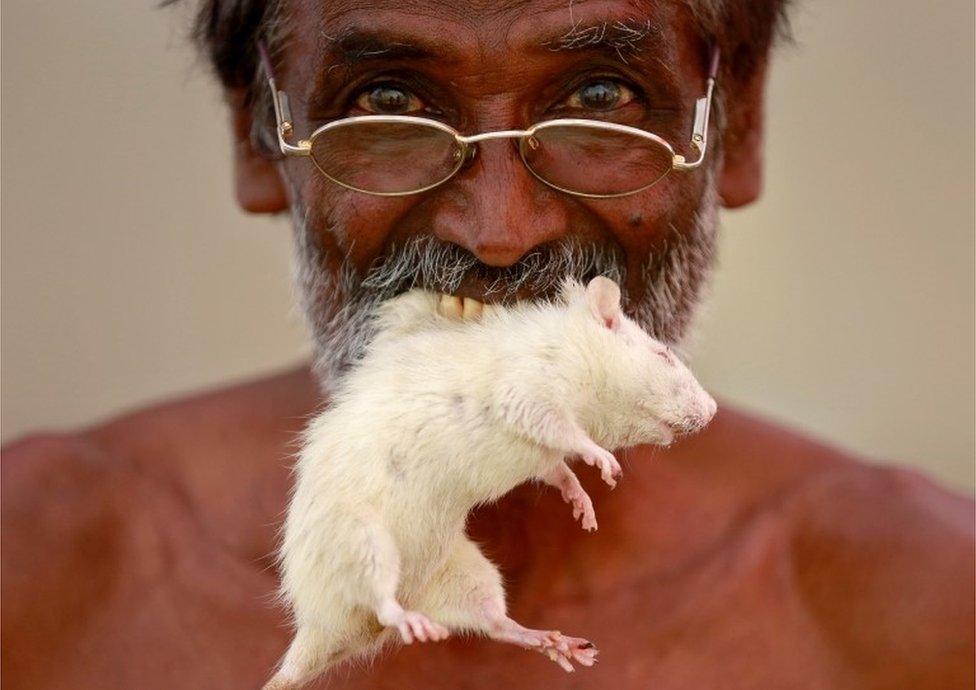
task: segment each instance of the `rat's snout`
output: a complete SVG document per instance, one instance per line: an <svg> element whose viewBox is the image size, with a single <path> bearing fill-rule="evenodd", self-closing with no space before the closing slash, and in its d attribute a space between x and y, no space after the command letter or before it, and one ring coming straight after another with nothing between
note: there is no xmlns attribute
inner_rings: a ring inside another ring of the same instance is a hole
<svg viewBox="0 0 976 690"><path fill-rule="evenodd" d="M701 416L702 420L700 428L702 428L708 424L713 418L717 411L717 403L711 396L706 393L705 392Z"/></svg>
<svg viewBox="0 0 976 690"><path fill-rule="evenodd" d="M717 410L717 404L713 398L702 390L690 406L688 410L676 423L669 425L675 433L688 434L698 432L708 424L714 416Z"/></svg>

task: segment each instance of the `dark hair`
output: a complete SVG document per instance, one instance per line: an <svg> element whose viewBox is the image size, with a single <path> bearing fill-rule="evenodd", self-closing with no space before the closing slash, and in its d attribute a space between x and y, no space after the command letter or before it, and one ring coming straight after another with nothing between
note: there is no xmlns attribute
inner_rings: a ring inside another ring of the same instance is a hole
<svg viewBox="0 0 976 690"><path fill-rule="evenodd" d="M201 0L193 22L191 37L225 89L243 89L243 103L245 107L254 106L256 97L263 103L255 111L255 133L263 146L275 147L266 141L270 100L260 87L256 43L259 38L264 40L273 56L280 49L284 36L284 0ZM719 91L727 81L744 83L765 58L770 48L777 39L790 37L787 11L790 0L683 0L694 18L696 29L703 39L718 42L723 55ZM180 0L163 0L165 6Z"/></svg>

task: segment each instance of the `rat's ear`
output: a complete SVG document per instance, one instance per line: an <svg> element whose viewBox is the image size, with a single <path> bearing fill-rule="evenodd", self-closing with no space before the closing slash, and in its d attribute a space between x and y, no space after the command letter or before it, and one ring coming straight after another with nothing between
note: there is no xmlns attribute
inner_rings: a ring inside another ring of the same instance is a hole
<svg viewBox="0 0 976 690"><path fill-rule="evenodd" d="M613 331L619 326L621 313L620 299L621 293L617 284L608 278L601 276L597 276L590 281L586 289L586 301L593 315L604 325Z"/></svg>

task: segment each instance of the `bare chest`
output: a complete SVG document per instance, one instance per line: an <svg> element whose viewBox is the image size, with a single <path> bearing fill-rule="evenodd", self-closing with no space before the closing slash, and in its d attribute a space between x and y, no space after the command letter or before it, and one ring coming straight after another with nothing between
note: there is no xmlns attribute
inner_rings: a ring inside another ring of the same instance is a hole
<svg viewBox="0 0 976 690"><path fill-rule="evenodd" d="M537 653L484 640L460 637L441 643L387 649L370 663L354 662L342 666L311 687L340 689L425 688L591 688L677 690L777 688L840 688L856 686L843 662L809 616L792 584L788 562L769 537L759 534L724 549L690 568L663 576L633 576L626 581L598 582L570 591L555 581L550 589L531 572L524 587L515 582L509 613L526 626L556 629L593 640L601 652L597 666L567 674ZM97 687L189 688L194 687L229 688L260 687L287 646L290 634L281 611L272 604L275 574L200 546L182 549L158 580L122 579L99 612L75 633L70 648L58 653L62 671L36 687Z"/></svg>

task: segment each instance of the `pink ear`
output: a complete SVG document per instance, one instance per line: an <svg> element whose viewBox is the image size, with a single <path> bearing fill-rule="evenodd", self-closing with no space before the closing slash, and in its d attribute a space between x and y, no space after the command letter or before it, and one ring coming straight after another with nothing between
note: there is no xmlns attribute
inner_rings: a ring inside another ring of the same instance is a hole
<svg viewBox="0 0 976 690"><path fill-rule="evenodd" d="M609 329L614 330L619 326L621 313L620 300L621 295L619 287L611 280L601 275L592 279L586 287L586 297L587 303L596 318Z"/></svg>

